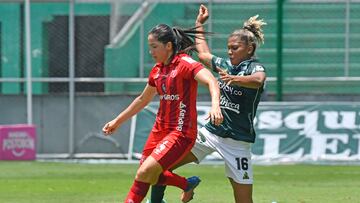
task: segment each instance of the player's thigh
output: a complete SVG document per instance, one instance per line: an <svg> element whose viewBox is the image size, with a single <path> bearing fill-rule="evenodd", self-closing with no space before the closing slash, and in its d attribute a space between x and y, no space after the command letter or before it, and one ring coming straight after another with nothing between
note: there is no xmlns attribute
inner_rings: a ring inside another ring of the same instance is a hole
<svg viewBox="0 0 360 203"><path fill-rule="evenodd" d="M145 144L143 148L141 160L140 158L140 164L142 164L150 155L156 147L161 140L166 136L166 134L159 132L155 132L151 131Z"/></svg>
<svg viewBox="0 0 360 203"><path fill-rule="evenodd" d="M223 158L225 163L225 169L226 175L229 179L231 183L233 190L234 198L236 203L252 203L252 194L253 172L253 168L251 158L250 148L250 144L239 141L227 139L219 138L217 146L219 152Z"/></svg>
<svg viewBox="0 0 360 203"><path fill-rule="evenodd" d="M253 187L252 184L241 184L236 182L231 178L229 178L229 180L231 184L233 189L234 197L236 203L253 203L252 196Z"/></svg>
<svg viewBox="0 0 360 203"><path fill-rule="evenodd" d="M180 134L180 132L172 132L167 135L163 140L161 140L153 151L150 156L152 157L162 166L163 170L167 170L171 168L181 161L190 151L195 142L195 139L191 137L183 136L185 135Z"/></svg>
<svg viewBox="0 0 360 203"><path fill-rule="evenodd" d="M242 184L253 184L253 169L250 150L251 144L245 142L234 140L229 138L225 138L217 137L217 150L222 157L225 163L225 168L226 176L230 178L236 182Z"/></svg>

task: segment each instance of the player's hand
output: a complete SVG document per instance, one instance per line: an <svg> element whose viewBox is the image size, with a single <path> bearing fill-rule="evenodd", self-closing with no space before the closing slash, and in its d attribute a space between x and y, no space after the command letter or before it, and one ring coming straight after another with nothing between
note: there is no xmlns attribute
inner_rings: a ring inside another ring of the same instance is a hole
<svg viewBox="0 0 360 203"><path fill-rule="evenodd" d="M199 13L197 17L196 21L202 24L204 24L208 18L209 16L209 15L207 7L206 7L202 4L201 4L199 9Z"/></svg>
<svg viewBox="0 0 360 203"><path fill-rule="evenodd" d="M105 136L113 134L119 126L119 124L117 124L115 120L113 120L105 124L103 128L102 129L103 132Z"/></svg>
<svg viewBox="0 0 360 203"><path fill-rule="evenodd" d="M215 125L217 126L221 124L223 121L223 116L221 112L221 110L219 106L212 106L211 111L210 109L209 116L205 120L210 119L210 122Z"/></svg>
<svg viewBox="0 0 360 203"><path fill-rule="evenodd" d="M215 68L217 73L222 74L222 73L226 73L226 70L223 69L217 66Z"/></svg>
<svg viewBox="0 0 360 203"><path fill-rule="evenodd" d="M236 80L235 76L229 74L224 70L218 67L216 67L217 70L220 76L220 79L224 81L227 85L231 85L234 81L235 83L235 78Z"/></svg>

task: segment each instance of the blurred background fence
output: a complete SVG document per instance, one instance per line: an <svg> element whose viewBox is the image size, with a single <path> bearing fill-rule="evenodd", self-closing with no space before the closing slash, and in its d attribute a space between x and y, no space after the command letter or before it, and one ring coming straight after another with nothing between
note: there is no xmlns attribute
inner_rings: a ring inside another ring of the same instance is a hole
<svg viewBox="0 0 360 203"><path fill-rule="evenodd" d="M215 33L208 41L214 54L226 57L227 37L232 31L242 26L243 21L257 14L269 24L264 28L265 44L258 49L257 56L266 67L268 79L266 100L275 101L358 101L360 97L360 0L277 0L211 0L207 1L187 0L56 0L0 0L0 124L28 123L37 125L38 140L37 149L38 154L54 154L71 157L77 154L98 153L109 153L118 156L128 153L131 122L127 122L119 133L109 139L101 136L102 125L123 109L142 91L153 63L147 47L147 33L155 24L164 23L172 26L193 27L200 3L207 4L211 16L207 24L207 30ZM199 93L199 100L208 100L206 89L202 88Z"/></svg>

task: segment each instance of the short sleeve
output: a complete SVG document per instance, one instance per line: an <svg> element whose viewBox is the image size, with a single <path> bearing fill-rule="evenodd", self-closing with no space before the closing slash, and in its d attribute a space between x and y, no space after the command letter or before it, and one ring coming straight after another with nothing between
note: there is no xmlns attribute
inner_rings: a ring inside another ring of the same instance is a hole
<svg viewBox="0 0 360 203"><path fill-rule="evenodd" d="M228 65L226 60L220 57L218 57L214 55L213 54L211 61L212 65L212 69L214 72L218 72L216 68L216 67L220 67L219 68L227 70L228 69Z"/></svg>
<svg viewBox="0 0 360 203"><path fill-rule="evenodd" d="M151 71L148 78L148 84L151 86L156 87L155 80L156 75L159 74L159 68L155 66L154 66Z"/></svg>
<svg viewBox="0 0 360 203"><path fill-rule="evenodd" d="M193 65L192 72L193 77L195 77L195 76L200 70L204 68L202 64L198 62L195 62L197 63Z"/></svg>
<svg viewBox="0 0 360 203"><path fill-rule="evenodd" d="M202 64L196 61L190 57L188 56L183 56L185 57L180 58L186 62L184 63L182 63L186 66L185 70L190 74L185 74L188 75L190 76L188 77L194 78L197 73L202 69L204 68Z"/></svg>
<svg viewBox="0 0 360 203"><path fill-rule="evenodd" d="M266 72L265 69L265 68L262 64L258 63L256 63L252 66L254 66L252 70L251 74L253 74L257 72Z"/></svg>

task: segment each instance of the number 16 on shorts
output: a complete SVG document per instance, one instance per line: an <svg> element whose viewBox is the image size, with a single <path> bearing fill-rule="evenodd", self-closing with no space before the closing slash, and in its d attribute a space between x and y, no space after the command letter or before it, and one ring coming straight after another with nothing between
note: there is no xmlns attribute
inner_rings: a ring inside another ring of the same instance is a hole
<svg viewBox="0 0 360 203"><path fill-rule="evenodd" d="M240 170L248 170L248 159L246 158L240 158L239 157L235 158L235 159L237 163L237 169Z"/></svg>
<svg viewBox="0 0 360 203"><path fill-rule="evenodd" d="M242 178L242 181L240 182L247 181L245 182L249 181L250 185L252 182L252 178L250 179L248 171L249 167L249 165L248 158L244 157L243 158L239 157L238 157L236 159L235 157L237 168L237 170L239 170L241 174ZM249 171L250 173L252 172L250 171Z"/></svg>

